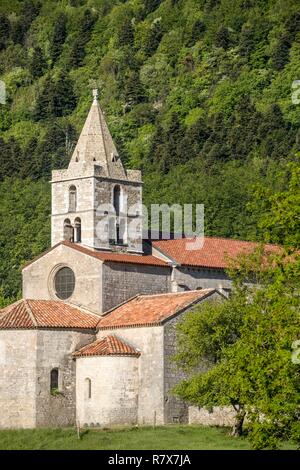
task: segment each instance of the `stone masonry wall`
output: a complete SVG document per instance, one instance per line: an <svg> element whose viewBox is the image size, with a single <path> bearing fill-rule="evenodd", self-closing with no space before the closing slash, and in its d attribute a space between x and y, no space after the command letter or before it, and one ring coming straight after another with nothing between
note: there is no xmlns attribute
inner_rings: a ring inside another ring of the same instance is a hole
<svg viewBox="0 0 300 470"><path fill-rule="evenodd" d="M199 288L213 288L222 290L223 289L231 289L232 282L228 276L223 270L207 269L183 267L176 267L174 270L174 281L176 282L178 291L184 290L184 286L188 287L191 290L195 290Z"/></svg>
<svg viewBox="0 0 300 470"><path fill-rule="evenodd" d="M101 240L98 234L99 228L107 224L108 218L104 213L106 210L108 213L113 205L113 194L114 188L117 184L121 189L120 212L126 220L127 230L125 236L123 249L126 251L137 252L142 252L142 241L141 218L141 214L137 217L136 209L133 214L130 208L142 204L142 192L141 183L128 181L104 179L97 179L95 185L95 198L94 202L95 212L95 219L94 223L95 229L95 241L93 246L102 249L113 248L109 243L108 236L105 240ZM130 237L127 237L130 223L133 222L130 231Z"/></svg>
<svg viewBox="0 0 300 470"><path fill-rule="evenodd" d="M0 330L0 428L33 428L36 424L36 354L37 332L34 330Z"/></svg>
<svg viewBox="0 0 300 470"><path fill-rule="evenodd" d="M73 351L91 342L95 339L95 335L91 332L83 330L39 330L37 334L37 362L36 375L37 379L36 394L36 425L49 427L62 426L70 426L75 424L76 404L75 400L76 394L75 362L71 355ZM59 372L59 393L55 395L50 394L50 373L53 368L58 368Z"/></svg>
<svg viewBox="0 0 300 470"><path fill-rule="evenodd" d="M138 375L139 357L111 356L99 356L97 357L84 357L76 359L76 387L77 419L82 426L91 426L95 425L100 426L119 424L133 425L137 423L138 407L138 383L139 379ZM91 396L89 397L88 389L89 387L88 380L90 380L91 388Z"/></svg>
<svg viewBox="0 0 300 470"><path fill-rule="evenodd" d="M145 266L120 263L104 263L103 268L102 286L103 292L103 310L104 312L138 294L152 294L165 293L169 291L170 281L170 268L166 267Z"/></svg>
<svg viewBox="0 0 300 470"><path fill-rule="evenodd" d="M55 273L60 267L67 266L71 268L75 275L75 287L74 292L68 301L75 304L80 305L96 313L102 313L101 276L102 262L92 257L86 255L64 245L60 245L55 248L28 266L23 269L23 297L33 299L57 300L54 287L54 279Z"/></svg>
<svg viewBox="0 0 300 470"><path fill-rule="evenodd" d="M188 424L198 424L210 426L225 426L230 427L234 425L235 419L235 413L233 409L229 407L214 407L211 412L203 408L198 407L194 406L189 406L188 413Z"/></svg>
<svg viewBox="0 0 300 470"><path fill-rule="evenodd" d="M187 423L189 418L188 411L188 404L178 398L172 394L172 388L182 380L186 378L186 374L181 370L177 368L172 359L176 351L176 327L178 323L184 319L185 312L182 313L164 324L164 407L165 423L183 422ZM219 300L221 299L220 294L216 293L203 300L203 302Z"/></svg>
<svg viewBox="0 0 300 470"><path fill-rule="evenodd" d="M128 328L105 330L99 330L97 337L102 338L110 334L115 335L135 348L140 350L141 354L138 360L138 365L139 371L138 375L139 379L138 386L138 411L137 422L140 424L148 424L152 425L156 416L156 424L164 424L164 414L163 391L164 378L163 367L164 363L163 352L163 327L159 326L155 327L148 327ZM110 380L110 373L107 369L107 375L103 376L103 381Z"/></svg>

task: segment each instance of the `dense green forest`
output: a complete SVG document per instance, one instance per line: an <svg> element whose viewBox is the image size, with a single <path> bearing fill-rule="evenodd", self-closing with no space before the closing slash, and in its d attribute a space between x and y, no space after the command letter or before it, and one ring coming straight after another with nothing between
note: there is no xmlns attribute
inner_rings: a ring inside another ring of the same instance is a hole
<svg viewBox="0 0 300 470"><path fill-rule="evenodd" d="M6 84L7 104L0 104L0 287L0 302L4 303L20 295L20 265L50 245L50 170L66 167L91 102L91 88L97 86L100 91L100 100L123 161L128 168L141 168L144 176L144 202L148 205L152 203L205 203L205 234L247 239L264 240L264 229L260 222L262 205L255 202L260 195L284 192L289 183L288 163L293 160L300 146L300 106L292 102L292 83L300 78L300 6L297 0L46 0L0 0L0 79Z"/></svg>

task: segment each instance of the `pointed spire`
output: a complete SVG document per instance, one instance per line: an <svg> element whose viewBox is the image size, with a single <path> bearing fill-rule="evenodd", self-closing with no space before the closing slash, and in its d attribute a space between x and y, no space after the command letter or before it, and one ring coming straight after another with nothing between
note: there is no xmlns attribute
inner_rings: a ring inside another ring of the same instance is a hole
<svg viewBox="0 0 300 470"><path fill-rule="evenodd" d="M75 148L69 165L73 167L77 163L95 163L101 166L103 175L114 178L123 179L127 179L127 176L110 133L98 100L98 89L93 89L93 101L90 110Z"/></svg>

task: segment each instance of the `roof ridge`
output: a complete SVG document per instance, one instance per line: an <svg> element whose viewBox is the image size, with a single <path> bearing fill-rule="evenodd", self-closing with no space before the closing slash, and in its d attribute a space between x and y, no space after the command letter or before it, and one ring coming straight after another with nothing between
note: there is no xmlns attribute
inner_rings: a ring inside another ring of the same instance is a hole
<svg viewBox="0 0 300 470"><path fill-rule="evenodd" d="M33 311L32 311L27 299L24 299L24 305L27 312L32 322L35 327L38 327L38 323L35 317L34 316Z"/></svg>
<svg viewBox="0 0 300 470"><path fill-rule="evenodd" d="M214 236L210 236L204 235L203 239L221 240L235 242L251 243L258 244L262 244L266 246L270 245L273 246L278 246L277 244L273 243L268 243L261 240L248 240L236 238L230 238ZM153 243L166 242L175 242L179 240L192 240L196 238L202 238L202 236L196 237L198 236L192 236L190 237L186 236L188 237L175 238L171 239L153 240Z"/></svg>
<svg viewBox="0 0 300 470"><path fill-rule="evenodd" d="M184 291L175 292L171 292L152 294L138 294L138 297L144 297L142 298L148 297L152 297L176 295L182 295L189 294L195 292L203 292L207 291L216 290L213 288L204 288L200 289L195 289Z"/></svg>
<svg viewBox="0 0 300 470"><path fill-rule="evenodd" d="M125 340L114 334L109 334L102 338L98 338L84 346L73 352L72 355L74 357L86 356L84 357L93 356L107 356L112 355L133 356L131 355L139 356L141 352L138 348L134 347ZM94 349L91 354L85 352L91 348L95 347L99 344L100 345L102 343L103 348L100 353L97 350L95 353ZM119 346L127 348L124 351L120 350Z"/></svg>

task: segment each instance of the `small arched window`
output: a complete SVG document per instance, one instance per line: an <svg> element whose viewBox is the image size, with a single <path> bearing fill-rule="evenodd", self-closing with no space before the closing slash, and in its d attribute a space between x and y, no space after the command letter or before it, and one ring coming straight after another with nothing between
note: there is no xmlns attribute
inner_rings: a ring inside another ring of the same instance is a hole
<svg viewBox="0 0 300 470"><path fill-rule="evenodd" d="M58 381L59 377L59 373L58 368L53 368L50 373L50 392L53 393L57 391L58 391L59 385Z"/></svg>
<svg viewBox="0 0 300 470"><path fill-rule="evenodd" d="M71 224L70 219L65 219L64 222L64 228L63 226L64 234L64 240L72 242L74 241L74 230Z"/></svg>
<svg viewBox="0 0 300 470"><path fill-rule="evenodd" d="M76 243L80 243L81 241L81 220L80 218L76 218L75 221L75 241Z"/></svg>
<svg viewBox="0 0 300 470"><path fill-rule="evenodd" d="M113 196L113 203L115 211L115 215L118 216L120 215L120 210L121 192L119 184L114 187Z"/></svg>
<svg viewBox="0 0 300 470"><path fill-rule="evenodd" d="M90 399L91 397L91 380L90 378L86 378L85 381L85 397L86 399Z"/></svg>
<svg viewBox="0 0 300 470"><path fill-rule="evenodd" d="M69 212L74 212L76 211L77 201L77 190L75 186L73 184L69 189Z"/></svg>

